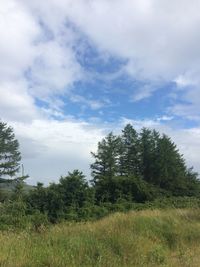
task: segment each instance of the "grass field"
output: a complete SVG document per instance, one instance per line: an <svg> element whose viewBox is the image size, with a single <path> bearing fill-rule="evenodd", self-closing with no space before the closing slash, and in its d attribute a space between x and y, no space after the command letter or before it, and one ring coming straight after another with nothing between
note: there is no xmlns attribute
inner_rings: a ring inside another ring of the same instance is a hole
<svg viewBox="0 0 200 267"><path fill-rule="evenodd" d="M102 266L102 267L155 266L200 267L200 210L176 210L149 210L137 212L130 212L126 214L121 213L117 213L108 217L95 222L79 223L64 223L49 227L48 229L43 229L39 232L28 231L14 232L0 232L0 267L58 267L56 266L70 267Z"/></svg>

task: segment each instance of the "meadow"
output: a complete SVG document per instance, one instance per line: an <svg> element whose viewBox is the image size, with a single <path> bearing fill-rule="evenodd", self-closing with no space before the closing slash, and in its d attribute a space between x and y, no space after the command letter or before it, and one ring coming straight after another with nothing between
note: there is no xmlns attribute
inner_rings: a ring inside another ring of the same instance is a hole
<svg viewBox="0 0 200 267"><path fill-rule="evenodd" d="M87 267L91 266L100 267L116 267L143 266L198 267L200 262L200 209L165 209L163 210L154 210L132 211L125 213L115 213L94 222L65 222L47 227L42 227L36 231L30 230L0 231L0 267Z"/></svg>

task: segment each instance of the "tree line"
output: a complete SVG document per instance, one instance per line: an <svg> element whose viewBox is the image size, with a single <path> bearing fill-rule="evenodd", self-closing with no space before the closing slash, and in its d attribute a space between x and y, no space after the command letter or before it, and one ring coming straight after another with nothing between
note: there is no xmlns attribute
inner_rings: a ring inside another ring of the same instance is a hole
<svg viewBox="0 0 200 267"><path fill-rule="evenodd" d="M16 139L12 128L5 123L0 122L0 198L2 203L0 206L1 211L0 224L4 224L12 221L8 215L15 219L20 215L24 218L36 218L35 221L46 220L52 222L56 222L61 220L98 218L117 208L128 209L161 199L171 199L183 197L194 198L199 198L200 190L200 183L198 179L198 174L191 168L187 168L183 155L181 155L177 147L167 135L163 134L161 135L158 131L144 128L138 133L131 124L126 125L120 135L115 135L111 132L97 144L97 152L92 152L93 162L91 165L91 172L92 178L89 182L81 171L75 170L60 178L59 182L53 183L46 187L42 183L38 183L33 189L28 192L24 192L24 179L28 176L22 176L15 178L16 184L12 194L3 194L1 188L1 183L5 177L14 177L17 173L20 166L21 156L19 150L19 144ZM14 217L12 215L14 211Z"/></svg>
<svg viewBox="0 0 200 267"><path fill-rule="evenodd" d="M122 131L122 134L117 136L110 132L98 145L97 153L92 153L95 160L91 166L93 179L92 181L95 188L96 196L99 201L104 200L114 202L120 197L134 201L144 201L155 197L156 195L163 194L175 196L191 196L199 193L199 187L198 174L194 172L192 168L187 168L183 155L181 155L177 147L167 135L160 135L158 131L144 128L138 133L129 123Z"/></svg>

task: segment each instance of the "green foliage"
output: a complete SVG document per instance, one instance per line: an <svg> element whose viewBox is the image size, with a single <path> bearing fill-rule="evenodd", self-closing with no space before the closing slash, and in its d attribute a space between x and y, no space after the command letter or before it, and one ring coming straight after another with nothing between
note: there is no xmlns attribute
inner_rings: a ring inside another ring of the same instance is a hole
<svg viewBox="0 0 200 267"><path fill-rule="evenodd" d="M47 213L48 217L51 222L59 221L65 219L72 219L76 220L78 218L77 214L80 209L94 204L94 192L92 188L90 188L82 172L77 171L79 170L75 170L71 173L69 172L67 176L61 177L58 184L52 183L48 188L44 188L42 183L38 183L34 190L33 189L26 198L27 203L28 201L30 212L33 210L38 210L42 213Z"/></svg>
<svg viewBox="0 0 200 267"><path fill-rule="evenodd" d="M156 197L157 194L158 196L158 190L154 187L146 182L141 178L138 176L139 177L129 176L116 176L111 179L107 180L106 178L102 177L102 179L97 183L95 187L96 191L96 195L97 203L106 202L116 203L117 202L122 199L132 202L142 202L146 201L151 200Z"/></svg>
<svg viewBox="0 0 200 267"><path fill-rule="evenodd" d="M9 228L16 229L21 229L25 228L28 224L28 218L26 215L26 205L24 202L20 201L9 201L2 204L1 203L0 210L0 230L11 229Z"/></svg>
<svg viewBox="0 0 200 267"><path fill-rule="evenodd" d="M92 173L93 178L94 176L93 182L96 184L102 176L107 178L110 179L119 173L118 162L119 162L120 142L120 138L112 134L114 133L109 133L102 141L98 143L98 150L96 154L92 152L92 156L95 158L95 162L91 165Z"/></svg>
<svg viewBox="0 0 200 267"><path fill-rule="evenodd" d="M65 210L63 196L64 195L60 194L59 188L60 190L59 185L52 183L46 190L46 201L40 203L45 206L39 211L43 212L47 212L49 219L52 223L54 223L60 219L62 218L63 220L64 216L64 208Z"/></svg>
<svg viewBox="0 0 200 267"><path fill-rule="evenodd" d="M158 185L162 188L164 188L173 192L175 192L177 188L181 188L184 184L186 175L186 168L185 163L182 157L178 151L175 144L170 140L170 138L165 135L164 135L158 140L157 149L157 153L158 155L156 163L156 174L155 181L157 185Z"/></svg>
<svg viewBox="0 0 200 267"><path fill-rule="evenodd" d="M95 161L91 166L93 178L93 182L96 194L96 199L97 203L110 201L108 202L116 203L119 199L123 198L130 201L142 202L156 198L160 195L165 196L199 196L200 192L200 183L197 178L198 174L194 173L192 169L187 169L183 156L179 152L176 146L167 135L160 135L157 131L143 128L139 134L129 123L124 129L121 136L115 136L111 133L98 144L97 154L93 153Z"/></svg>
<svg viewBox="0 0 200 267"><path fill-rule="evenodd" d="M45 188L44 187L42 183L37 183L37 186L29 192L29 193L26 197L26 201L31 209L38 210L43 213L45 212L48 199L47 198L47 189Z"/></svg>
<svg viewBox="0 0 200 267"><path fill-rule="evenodd" d="M132 126L132 125L129 124L125 126L124 130L122 130L121 143L120 155L119 156L120 160L119 164L120 172L120 176L137 176L140 174L139 165L139 156L140 158L139 152L140 154L139 146L139 142L138 135L136 131Z"/></svg>
<svg viewBox="0 0 200 267"><path fill-rule="evenodd" d="M18 177L12 181L10 195L0 190L0 207L1 211L0 218L0 228L25 228L29 227L37 231L41 231L49 222L56 223L66 220L71 221L82 221L99 219L111 213L119 211L126 212L130 210L173 208L196 207L200 207L200 183L198 179L198 174L194 172L192 168L187 169L183 156L179 152L176 146L167 135L160 135L157 131L144 128L138 133L129 123L122 131L121 135L117 136L112 133L108 134L98 145L97 152L92 154L94 158L94 162L91 166L93 178L90 185L81 171L75 170L60 178L59 183L53 183L46 187L40 182L29 192L25 192L25 184L24 180L27 176ZM18 149L18 144L14 137L12 129L1 123L3 136L10 136L14 143L14 147ZM3 142L0 134L0 143L4 150L8 141ZM5 181L10 184L10 180L0 179L0 186L5 185Z"/></svg>
<svg viewBox="0 0 200 267"><path fill-rule="evenodd" d="M24 180L28 178L28 175L24 176L23 176L15 178L15 182L16 182L15 186L13 190L12 198L15 200L19 201L21 200L22 202L25 193L24 190L24 184L25 186Z"/></svg>
<svg viewBox="0 0 200 267"><path fill-rule="evenodd" d="M49 222L47 214L44 214L37 210L35 210L33 214L30 217L29 215L29 219L31 224L31 229L37 232L40 232L44 230L49 226Z"/></svg>
<svg viewBox="0 0 200 267"><path fill-rule="evenodd" d="M61 177L58 185L60 194L63 196L63 199L65 206L83 207L86 202L90 202L91 200L91 192L90 192L88 184L83 173L78 171L79 170L74 170L71 174L70 171L66 177Z"/></svg>
<svg viewBox="0 0 200 267"><path fill-rule="evenodd" d="M153 184L157 184L155 179L158 179L157 174L158 168L157 161L160 156L160 155L157 150L158 145L158 141L160 137L159 133L157 131L148 129L147 128L143 128L140 133L139 136L139 142L140 146L139 159L140 165L139 163L140 173L141 175L146 182Z"/></svg>
<svg viewBox="0 0 200 267"><path fill-rule="evenodd" d="M32 211L31 215L25 202L20 199L20 200L9 201L4 203L0 205L0 230L8 230L13 229L11 230L24 229L31 229L37 231L44 229L48 224L49 226L49 221L47 215L40 212L40 211L36 210L32 210Z"/></svg>

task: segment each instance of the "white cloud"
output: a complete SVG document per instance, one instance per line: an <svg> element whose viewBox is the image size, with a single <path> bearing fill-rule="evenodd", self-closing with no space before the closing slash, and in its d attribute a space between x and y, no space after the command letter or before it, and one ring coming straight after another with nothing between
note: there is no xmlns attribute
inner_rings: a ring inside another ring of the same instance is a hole
<svg viewBox="0 0 200 267"><path fill-rule="evenodd" d="M41 98L56 94L62 94L72 85L74 81L78 81L81 77L81 68L72 52L70 48L61 44L57 41L48 41L50 42L40 44L38 48L37 55L31 67L30 75L32 80L33 95Z"/></svg>
<svg viewBox="0 0 200 267"><path fill-rule="evenodd" d="M121 0L109 1L105 0L97 1L80 0L78 1L60 1L64 4L68 5L67 14L70 19L88 36L101 52L109 52L110 54L127 60L124 70L130 75L149 84L151 83L176 81L178 86L181 84L192 86L186 92L185 97L188 97L188 91L194 90L194 85L200 86L199 74L200 72L200 60L199 43L200 39L199 28L200 18L199 14L200 2L197 0L188 1L177 0L172 2L164 0L162 1L149 0L151 1L142 0L130 1L132 0L119 1ZM138 91L133 97L133 101L139 101L152 95L156 88L152 89L152 85L148 88L145 86ZM200 107L200 99L189 98L194 110L197 108L196 101ZM194 112L190 112L190 108L186 107L187 116L194 117ZM175 113L178 107L174 107Z"/></svg>
<svg viewBox="0 0 200 267"><path fill-rule="evenodd" d="M50 14L45 13L44 16L40 8L31 9L21 1L12 0L8 2L3 0L0 9L1 16L0 21L0 32L1 36L0 45L1 66L0 69L0 115L2 119L12 125L20 142L24 164L27 171L33 180L49 181L49 179L58 179L60 175L74 168L79 168L85 170L87 174L90 155L90 151L101 135L101 131L86 124L78 121L73 121L62 114L62 107L64 103L57 98L53 98L54 95L58 96L68 91L74 81L78 81L82 75L82 70L76 59L76 53L73 47L76 42L73 32L64 26L65 20L55 9L53 13L50 5ZM38 108L35 103L35 98L45 100L49 103L49 107L45 108ZM49 119L52 115L66 120L58 121ZM98 102L91 102L92 108L97 108Z"/></svg>
<svg viewBox="0 0 200 267"><path fill-rule="evenodd" d="M131 75L137 75L137 78L174 80L188 71L192 71L199 70L199 49L198 44L200 39L199 28L200 17L198 12L200 5L199 0L193 0L189 2L185 0L178 0L171 2L164 0L160 1L150 0L137 0L133 1L129 0L120 1L120 0L111 1L103 0L92 1L86 0L79 0L75 1L69 0L49 0L47 4L38 0L34 1L28 1L20 0L29 10L35 16L45 24L54 36L58 37L62 31L66 31L66 26L69 21L90 38L91 42L98 47L101 52L108 52L113 55L127 60L128 62L126 69ZM70 34L73 41L75 37Z"/></svg>
<svg viewBox="0 0 200 267"><path fill-rule="evenodd" d="M183 78L180 77L178 80L178 87L173 96L175 104L168 108L168 111L172 114L174 114L185 118L186 119L194 120L198 122L200 118L200 78L198 82L196 78L192 79L187 77Z"/></svg>
<svg viewBox="0 0 200 267"><path fill-rule="evenodd" d="M153 95L153 93L159 88L156 85L148 84L145 85L136 90L131 98L131 99L133 102L137 102L142 100L148 98Z"/></svg>
<svg viewBox="0 0 200 267"><path fill-rule="evenodd" d="M10 1L2 0L0 7L0 32L1 36L0 41L0 56L1 60L0 71L0 80L15 78L22 74L31 63L34 57L36 52L35 47L33 43L35 38L40 34L40 29L32 16L28 14L24 6L19 3L19 1L11 0Z"/></svg>
<svg viewBox="0 0 200 267"><path fill-rule="evenodd" d="M26 82L26 90L23 89L24 93L24 101L29 93L30 97L44 98L49 101L49 97L65 93L75 81L78 81L82 76L82 69L77 61L73 45L75 45L75 34L68 28L63 25L64 21L59 20L59 14L57 14L57 20L62 24L56 24L56 32L51 24L45 26L42 22L43 19L48 24L48 17L40 17L42 13L37 14L21 1L12 0L8 1L2 0L0 10L0 32L1 36L0 43L0 55L1 59L0 74L0 81L4 83L9 83L9 92L16 94L15 84ZM51 18L56 17L56 15L51 9ZM18 98L17 100L22 101L23 93ZM0 85L1 89L5 91L4 85ZM10 88L13 83L13 89Z"/></svg>
<svg viewBox="0 0 200 267"><path fill-rule="evenodd" d="M27 85L26 81L20 80L14 80L16 81L12 81L0 82L0 115L2 119L8 120L25 121L29 121L37 117L39 112L35 106L33 98L28 94L27 89Z"/></svg>
<svg viewBox="0 0 200 267"><path fill-rule="evenodd" d="M89 165L91 161L90 151L95 151L98 141L102 139L104 135L104 131L96 126L87 123L70 120L59 121L53 120L39 119L31 122L33 123L11 122L10 123L14 128L16 136L20 142L24 165L26 170L32 179L32 181L42 181L46 183L57 180L62 174L66 174L67 172L77 168L83 171L88 175L90 174Z"/></svg>
<svg viewBox="0 0 200 267"><path fill-rule="evenodd" d="M83 105L83 109L86 106L90 107L92 110L96 110L100 109L105 106L109 104L109 100L105 99L101 101L99 100L90 99L79 95L73 94L70 96L70 100L74 103L81 103Z"/></svg>
<svg viewBox="0 0 200 267"><path fill-rule="evenodd" d="M157 118L157 121L162 121L160 122L165 121L170 121L174 118L172 116L168 116L164 115L162 116Z"/></svg>
<svg viewBox="0 0 200 267"><path fill-rule="evenodd" d="M199 13L200 2L195 0L189 2L185 0L183 1L177 0L172 2L166 1L133 1L127 0L123 1L106 1L108 0L94 1L80 0L78 3L73 1L68 7L68 15L95 43L100 49L109 51L113 54L128 59L131 65L128 65L131 71L144 77L159 79L160 78L171 79L176 77L189 68L189 69L198 67L197 58L199 54L198 42L200 38L199 31L199 24L200 20Z"/></svg>
<svg viewBox="0 0 200 267"><path fill-rule="evenodd" d="M80 38L78 31L71 30L70 25L76 25L79 31L86 35L95 46L99 49L100 53L106 53L128 61L123 70L136 79L145 80L148 84L163 81L176 81L178 86L182 83L193 85L195 80L199 86L199 49L198 44L200 39L199 28L200 17L198 11L200 6L200 2L196 0L189 1L183 0L170 1L140 0L111 1L103 0L99 1L79 0L75 1L69 0L49 0L48 4L37 0L33 1L15 0L7 1L3 0L1 7L2 12L1 35L1 49L0 54L3 61L1 72L5 78L6 71L9 76L23 73L27 69L31 70L33 82L31 90L33 95L40 95L48 99L47 95L62 93L76 81L86 76L76 59L76 51ZM148 85L141 88L133 98L135 102L151 96L156 88ZM187 77L189 72L193 77Z"/></svg>

